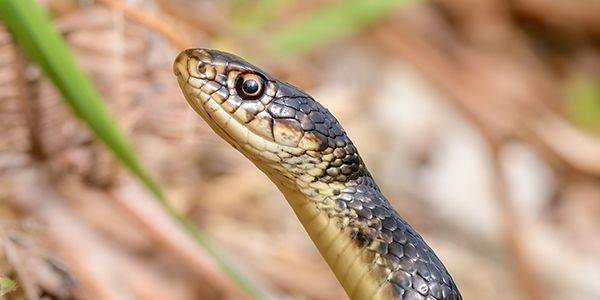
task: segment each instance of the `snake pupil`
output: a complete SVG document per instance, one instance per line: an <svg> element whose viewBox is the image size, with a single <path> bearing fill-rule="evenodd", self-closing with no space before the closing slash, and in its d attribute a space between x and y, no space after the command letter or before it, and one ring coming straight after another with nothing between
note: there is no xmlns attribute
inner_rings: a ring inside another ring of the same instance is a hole
<svg viewBox="0 0 600 300"><path fill-rule="evenodd" d="M253 79L248 79L250 80L245 80L243 83L243 89L245 93L251 95L256 93L259 89L259 85L257 81Z"/></svg>
<svg viewBox="0 0 600 300"><path fill-rule="evenodd" d="M236 89L238 93L243 98L251 100L256 99L261 97L263 92L264 79L260 75L254 74L244 74L237 79L236 84Z"/></svg>

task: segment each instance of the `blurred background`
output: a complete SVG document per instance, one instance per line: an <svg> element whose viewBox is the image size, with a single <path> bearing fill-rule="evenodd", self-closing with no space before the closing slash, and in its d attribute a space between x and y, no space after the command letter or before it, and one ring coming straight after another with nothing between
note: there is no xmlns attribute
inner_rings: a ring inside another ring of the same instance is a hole
<svg viewBox="0 0 600 300"><path fill-rule="evenodd" d="M310 93L335 114L353 140L374 177L395 208L425 237L451 272L465 299L600 299L600 7L600 1L524 0L349 1L201 0L42 0L38 0L99 92L145 168L157 182L176 212L186 217L202 231L201 243L208 241L227 264L248 281L244 287L221 270L222 262L200 248L74 114L48 79L20 48L0 21L0 294L10 299L244 299L252 289L259 299L348 299L279 192L255 167L217 136L186 104L172 73L172 59L185 47L215 48L235 53Z"/></svg>

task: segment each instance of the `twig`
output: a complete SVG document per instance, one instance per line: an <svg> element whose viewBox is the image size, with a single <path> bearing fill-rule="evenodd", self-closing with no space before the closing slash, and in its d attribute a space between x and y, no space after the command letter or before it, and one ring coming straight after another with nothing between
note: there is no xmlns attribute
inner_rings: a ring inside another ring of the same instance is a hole
<svg viewBox="0 0 600 300"><path fill-rule="evenodd" d="M374 31L374 36L381 45L416 66L448 95L451 102L481 133L488 143L493 154L496 155L504 141L518 137L517 131L521 130L521 119L510 113L504 114L497 112L507 109L506 104L502 103L499 105L490 99L483 101L490 93L466 75L459 72L460 67L453 64L437 49L428 44L420 35L418 29L411 28L410 24L403 23L391 28L381 27ZM515 226L520 222L509 201L503 176L498 166L494 170L497 177L496 188L498 195L498 203L503 215L505 241L510 255L515 263L514 269L526 295L529 299L542 300L546 298L530 263L526 258L524 243Z"/></svg>
<svg viewBox="0 0 600 300"><path fill-rule="evenodd" d="M8 262L10 263L16 274L21 287L25 295L28 300L39 300L38 293L35 285L27 274L27 272L22 264L22 260L14 246L9 234L3 244L5 255Z"/></svg>
<svg viewBox="0 0 600 300"><path fill-rule="evenodd" d="M216 263L197 247L191 239L180 230L174 222L167 216L162 208L158 206L156 201L152 201L151 196L140 188L130 181L113 188L110 193L114 200L140 224L146 232L153 236L153 239L160 242L177 254L177 257L183 260L186 264L191 266L194 271L200 277L209 285L220 289L234 299L247 299L247 296L241 292L239 288L232 283L220 270Z"/></svg>
<svg viewBox="0 0 600 300"><path fill-rule="evenodd" d="M180 49L185 49L191 45L191 41L182 34L178 32L172 27L159 19L133 7L129 6L118 0L97 0L100 2L113 9L121 12L130 19L158 32L164 36L173 44Z"/></svg>
<svg viewBox="0 0 600 300"><path fill-rule="evenodd" d="M596 1L574 1L552 0L515 0L509 2L518 15L527 18L539 20L542 23L546 23L561 27L578 31L585 30L590 32L596 35L600 35L600 20L598 16L600 13L600 2Z"/></svg>
<svg viewBox="0 0 600 300"><path fill-rule="evenodd" d="M30 143L30 147L29 151L34 158L41 159L45 158L46 156L40 135L40 128L39 119L34 108L32 97L27 92L25 71L26 63L20 51L17 47L11 47L13 51L15 79L15 84L17 92L17 96L24 119L28 130Z"/></svg>
<svg viewBox="0 0 600 300"><path fill-rule="evenodd" d="M393 25L393 29L382 27L374 31L374 36L382 46L414 64L439 87L450 96L449 100L463 112L467 118L479 127L484 127L504 139L519 139L530 144L536 151L557 169L565 169L595 178L600 178L600 160L596 154L600 149L600 139L582 133L557 115L542 99L554 99L559 91L544 94L542 90L549 85L545 82L541 83L530 78L540 74L513 63L510 67L502 65L509 62L505 56L486 56L486 53L475 53L458 45L453 45L458 49L450 49L451 56L434 47L420 36L413 34L411 30L426 35L423 31L405 22L400 24ZM492 84L499 78L510 78L510 84L518 82L522 85L510 86L511 90ZM565 147L566 143L556 142L565 140L576 141L579 147ZM544 128L556 128L561 130L548 135ZM496 70L493 77L489 72L481 71L483 64L487 70Z"/></svg>
<svg viewBox="0 0 600 300"><path fill-rule="evenodd" d="M540 282L535 278L540 278L534 270L528 257L527 250L520 233L524 231L521 220L512 204L508 191L506 176L502 170L501 159L501 149L502 145L496 143L488 139L488 143L492 158L493 185L496 196L495 198L502 216L504 241L506 248L513 263L513 267L517 274L518 281L526 293L529 299L536 300L548 299L543 290Z"/></svg>

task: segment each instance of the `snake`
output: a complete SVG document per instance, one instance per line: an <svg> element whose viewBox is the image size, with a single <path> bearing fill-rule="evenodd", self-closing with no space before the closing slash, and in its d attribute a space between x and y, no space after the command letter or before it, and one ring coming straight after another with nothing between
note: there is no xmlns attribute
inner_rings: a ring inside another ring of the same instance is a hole
<svg viewBox="0 0 600 300"><path fill-rule="evenodd" d="M278 79L236 55L212 49L195 48L182 51L174 60L173 70L183 94L188 103L220 137L244 155L273 182L283 195L322 256L350 298L357 300L401 299L406 300L458 300L462 297L453 279L441 261L420 235L400 216L380 190L354 145L338 121L327 109L308 94L288 83Z"/></svg>

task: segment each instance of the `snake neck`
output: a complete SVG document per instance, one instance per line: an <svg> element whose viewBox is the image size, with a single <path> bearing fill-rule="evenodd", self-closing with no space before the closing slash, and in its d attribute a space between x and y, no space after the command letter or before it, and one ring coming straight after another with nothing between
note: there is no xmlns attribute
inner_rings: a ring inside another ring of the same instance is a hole
<svg viewBox="0 0 600 300"><path fill-rule="evenodd" d="M355 211L336 199L344 190L348 191L357 185L355 181L344 184L335 182L329 183L318 181L307 183L297 178L295 185L276 183L284 195L313 242L351 299L393 299L393 292L386 284L386 275L382 273L383 269L374 266L376 259L373 252L368 250L369 245L376 248L372 233L367 234L366 224L361 224Z"/></svg>
<svg viewBox="0 0 600 300"><path fill-rule="evenodd" d="M304 182L298 176L294 185L287 184L287 180L275 182L284 195L305 229L323 257L351 299L361 300L366 299L450 299L457 300L462 299L451 277L439 259L415 230L401 218L383 195L370 175L365 170L365 174L345 183L333 182L327 183L322 181Z"/></svg>

